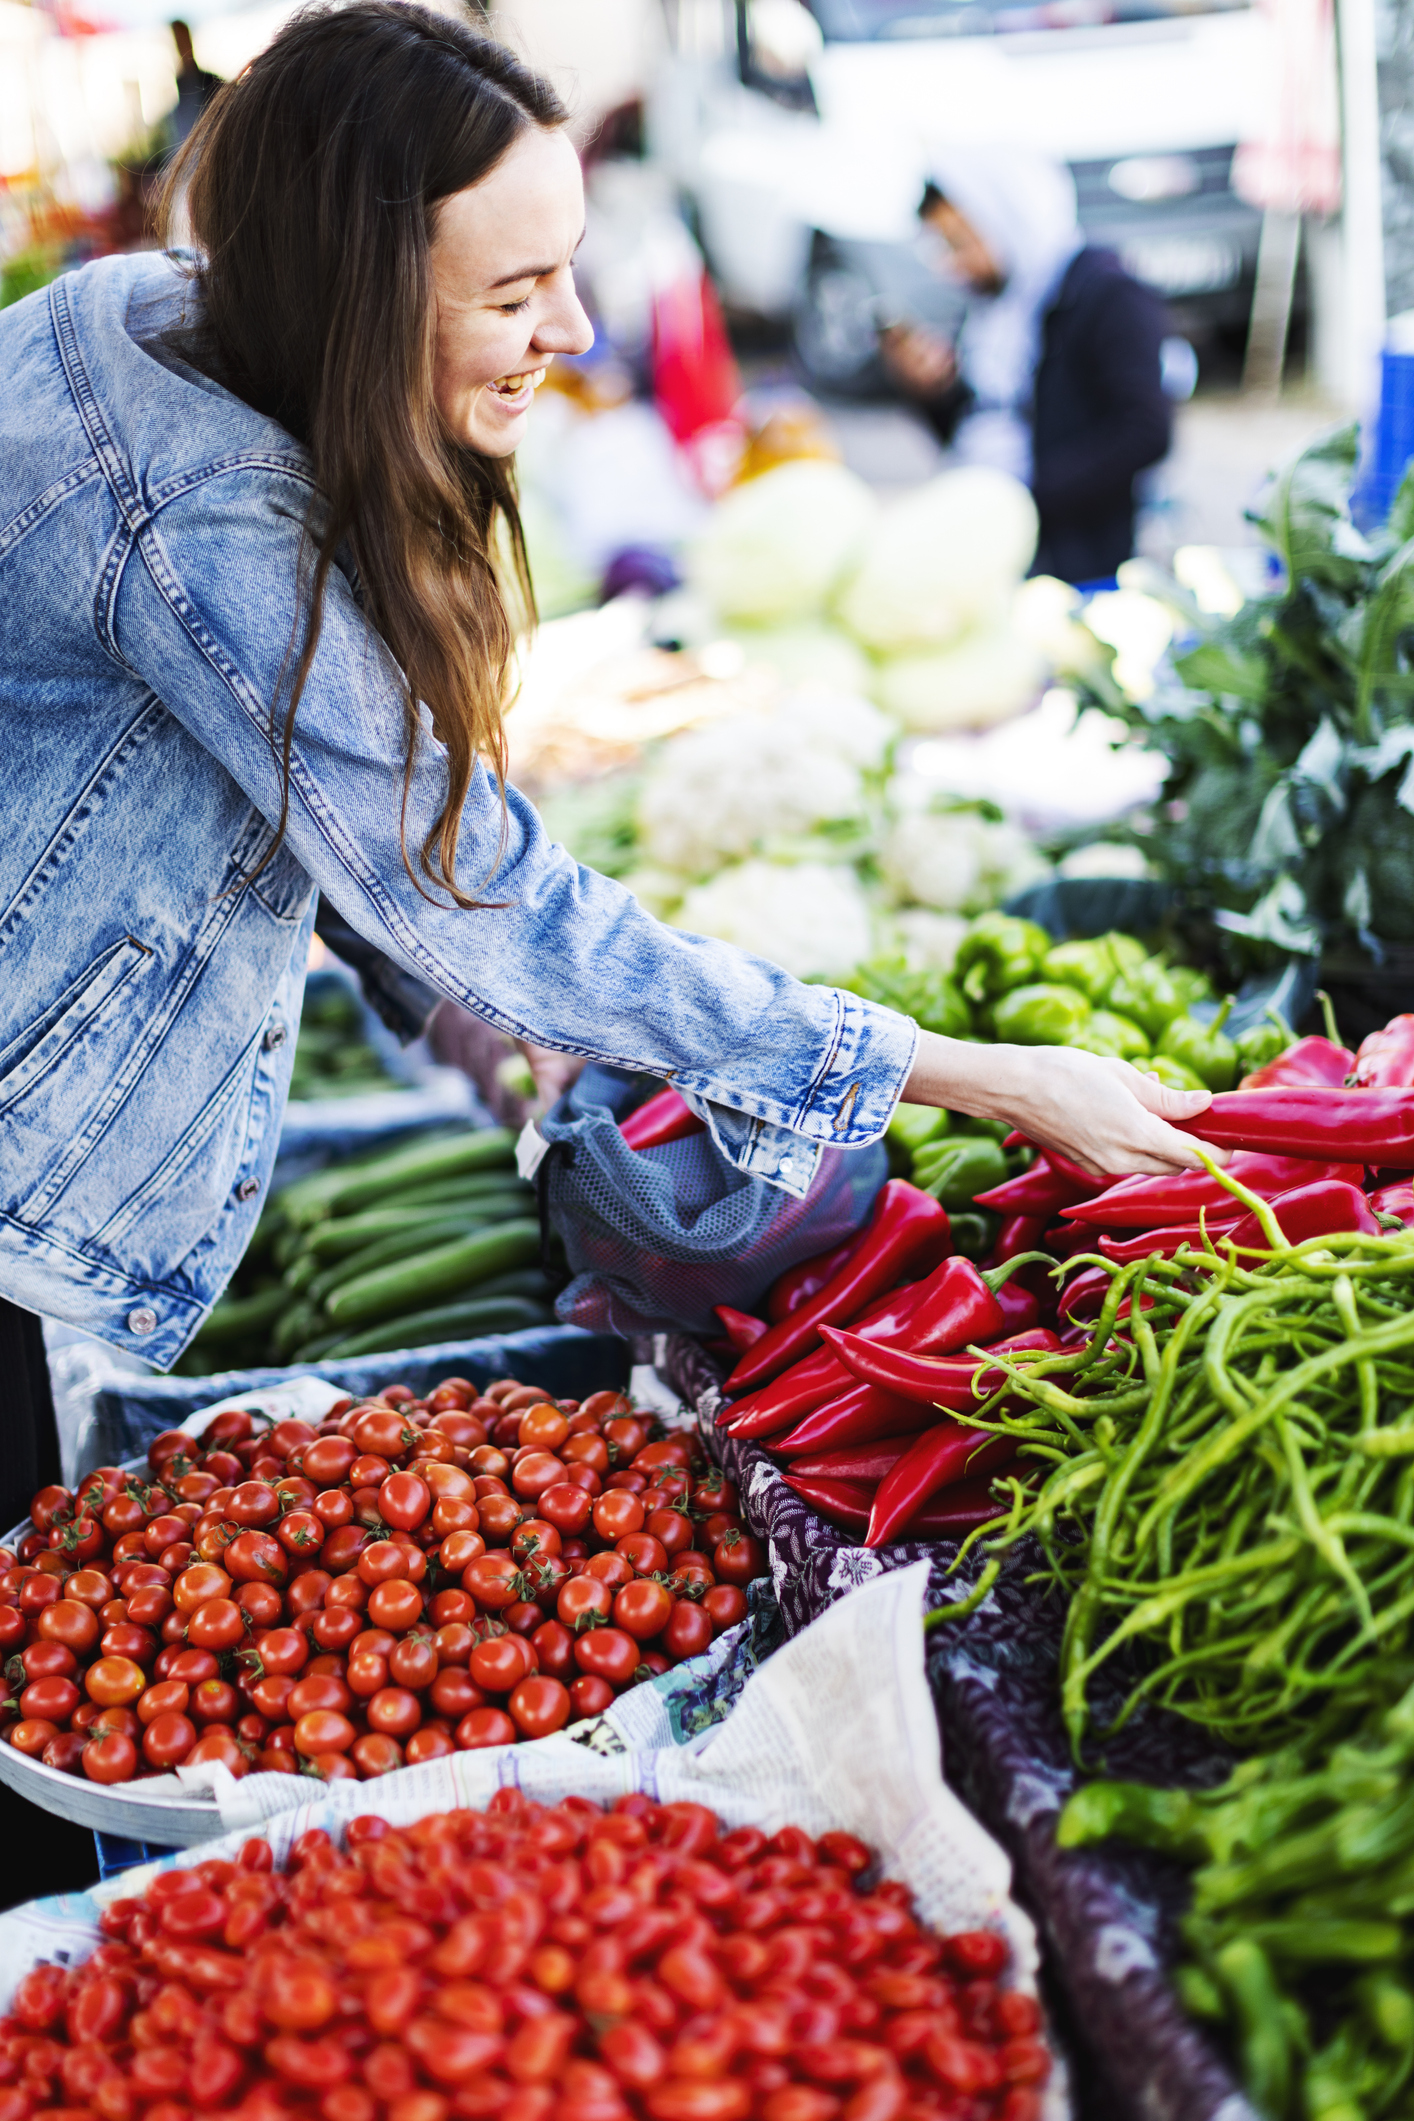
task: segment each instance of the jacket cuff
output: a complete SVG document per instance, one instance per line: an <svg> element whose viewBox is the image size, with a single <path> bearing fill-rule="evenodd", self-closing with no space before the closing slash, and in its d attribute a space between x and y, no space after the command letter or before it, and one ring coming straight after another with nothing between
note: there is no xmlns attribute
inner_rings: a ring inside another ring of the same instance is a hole
<svg viewBox="0 0 1414 2121"><path fill-rule="evenodd" d="M809 1138L846 1147L862 1146L877 1140L884 1132L901 1097L916 1058L920 1032L915 1021L843 990L833 990L837 1016L834 1044L800 1114L791 1123Z"/></svg>

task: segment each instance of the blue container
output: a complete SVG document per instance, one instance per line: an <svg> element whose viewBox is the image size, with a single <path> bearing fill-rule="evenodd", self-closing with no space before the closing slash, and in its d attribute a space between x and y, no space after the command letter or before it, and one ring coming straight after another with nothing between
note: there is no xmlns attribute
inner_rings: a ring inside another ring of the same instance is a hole
<svg viewBox="0 0 1414 2121"><path fill-rule="evenodd" d="M1381 353L1381 396L1368 453L1359 478L1354 509L1358 522L1369 529L1385 522L1402 477L1414 454L1414 354L1386 351Z"/></svg>

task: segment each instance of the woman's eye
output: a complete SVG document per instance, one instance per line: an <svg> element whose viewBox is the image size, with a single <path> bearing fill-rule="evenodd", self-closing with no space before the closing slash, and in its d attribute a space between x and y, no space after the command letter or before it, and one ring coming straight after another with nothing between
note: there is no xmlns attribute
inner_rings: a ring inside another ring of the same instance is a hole
<svg viewBox="0 0 1414 2121"><path fill-rule="evenodd" d="M502 313L512 315L523 311L529 307L530 297L526 297L516 302L500 305Z"/></svg>

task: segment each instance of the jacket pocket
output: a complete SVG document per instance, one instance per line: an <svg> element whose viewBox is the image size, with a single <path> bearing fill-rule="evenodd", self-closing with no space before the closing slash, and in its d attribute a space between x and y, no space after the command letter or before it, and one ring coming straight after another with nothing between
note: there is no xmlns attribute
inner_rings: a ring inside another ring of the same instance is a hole
<svg viewBox="0 0 1414 2121"><path fill-rule="evenodd" d="M129 934L102 953L38 1018L13 1038L0 1053L0 1117L5 1114L52 1070L108 1007L134 973L154 954L149 948Z"/></svg>

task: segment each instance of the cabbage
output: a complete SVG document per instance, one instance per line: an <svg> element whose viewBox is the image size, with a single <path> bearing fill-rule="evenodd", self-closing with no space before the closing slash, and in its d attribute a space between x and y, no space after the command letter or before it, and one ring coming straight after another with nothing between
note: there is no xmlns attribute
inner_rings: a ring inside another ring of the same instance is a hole
<svg viewBox="0 0 1414 2121"><path fill-rule="evenodd" d="M869 536L862 564L839 600L839 615L851 632L869 648L884 654L936 647L985 622L999 622L1035 551L1038 523L1035 505L1025 486L1008 475L979 465L948 471L889 506Z"/></svg>
<svg viewBox="0 0 1414 2121"><path fill-rule="evenodd" d="M870 915L862 888L852 869L810 862L788 867L755 858L728 868L687 894L676 915L676 925L685 930L722 939L772 961L801 979L843 979L871 955Z"/></svg>
<svg viewBox="0 0 1414 2121"><path fill-rule="evenodd" d="M694 587L728 620L764 626L818 616L856 560L878 505L863 481L836 463L802 460L786 463L730 491L717 506L688 556L688 575Z"/></svg>
<svg viewBox="0 0 1414 2121"><path fill-rule="evenodd" d="M873 671L866 655L845 632L822 621L807 621L774 627L735 627L730 635L745 651L749 665L771 667L786 685L817 684L850 694L868 693Z"/></svg>
<svg viewBox="0 0 1414 2121"><path fill-rule="evenodd" d="M875 675L874 695L882 707L911 729L929 731L982 728L1007 719L1033 705L1047 675L1045 660L1034 646L1013 632L996 629L966 635L949 648L929 654L899 655L882 662Z"/></svg>

